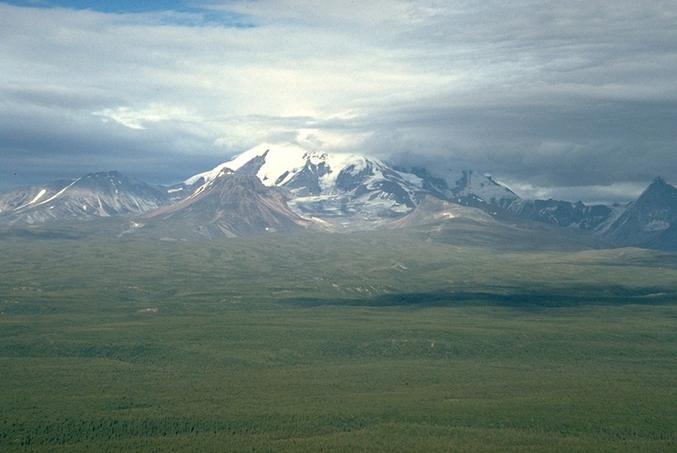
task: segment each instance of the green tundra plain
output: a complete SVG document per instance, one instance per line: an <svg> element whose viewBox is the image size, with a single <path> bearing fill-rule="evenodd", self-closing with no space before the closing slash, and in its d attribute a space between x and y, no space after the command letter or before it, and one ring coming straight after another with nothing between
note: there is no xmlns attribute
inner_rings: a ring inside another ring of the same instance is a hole
<svg viewBox="0 0 677 453"><path fill-rule="evenodd" d="M472 225L428 236L414 230L340 234L274 235L218 241L170 241L127 235L116 237L2 233L0 237L0 451L496 451L677 451L677 255L634 249L593 249L560 243L525 251L509 240L455 241Z"/></svg>

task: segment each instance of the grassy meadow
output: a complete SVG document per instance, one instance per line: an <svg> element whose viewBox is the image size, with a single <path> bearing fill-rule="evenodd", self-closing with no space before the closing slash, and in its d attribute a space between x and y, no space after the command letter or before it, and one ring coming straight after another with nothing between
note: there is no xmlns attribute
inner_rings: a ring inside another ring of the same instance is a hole
<svg viewBox="0 0 677 453"><path fill-rule="evenodd" d="M562 451L673 451L677 450L677 257L635 249L585 250L546 248L534 251L476 245L466 246L401 231L341 235L307 234L283 238L274 236L213 242L153 240L141 237L36 239L5 235L0 242L0 451Z"/></svg>

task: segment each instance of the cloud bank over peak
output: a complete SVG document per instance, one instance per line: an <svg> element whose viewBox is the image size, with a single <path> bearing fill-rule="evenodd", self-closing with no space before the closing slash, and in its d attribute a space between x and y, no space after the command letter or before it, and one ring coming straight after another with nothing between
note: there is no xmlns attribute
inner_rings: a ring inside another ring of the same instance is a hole
<svg viewBox="0 0 677 453"><path fill-rule="evenodd" d="M156 10L125 10L124 3L103 10L83 9L79 2L55 1L47 8L0 2L0 186L77 175L85 171L115 168L154 182L171 182L206 168L260 142L292 142L328 150L359 151L399 163L420 162L486 171L529 192L567 198L583 194L590 199L624 200L636 195L636 189L660 174L670 179L677 169L677 1L634 2L626 1L411 2L407 1L345 2L264 1L169 2Z"/></svg>

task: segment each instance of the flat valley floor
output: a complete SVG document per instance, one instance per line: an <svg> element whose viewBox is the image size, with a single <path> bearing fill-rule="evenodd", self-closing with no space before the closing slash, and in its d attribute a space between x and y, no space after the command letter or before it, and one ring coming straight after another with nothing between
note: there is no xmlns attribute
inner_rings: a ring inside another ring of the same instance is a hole
<svg viewBox="0 0 677 453"><path fill-rule="evenodd" d="M676 256L634 249L583 251L516 251L424 241L398 233L351 235L324 235L208 242L171 242L120 238L112 241L7 237L0 240L0 451L498 451L677 451L677 261Z"/></svg>

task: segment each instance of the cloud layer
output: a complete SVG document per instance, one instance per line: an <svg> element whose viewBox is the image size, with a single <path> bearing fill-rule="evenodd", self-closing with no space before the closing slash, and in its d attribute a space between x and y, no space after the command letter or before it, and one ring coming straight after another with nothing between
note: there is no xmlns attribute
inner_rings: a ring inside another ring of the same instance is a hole
<svg viewBox="0 0 677 453"><path fill-rule="evenodd" d="M401 163L424 161L430 165L469 168L490 172L526 195L615 201L630 198L657 174L676 181L677 175L677 1L537 1L433 2L383 1L352 3L266 0L194 3L191 12L163 11L109 13L65 8L40 8L0 5L0 186L79 175L84 172L114 168L156 182L171 182L201 170L262 141L294 141L313 148L361 151Z"/></svg>

